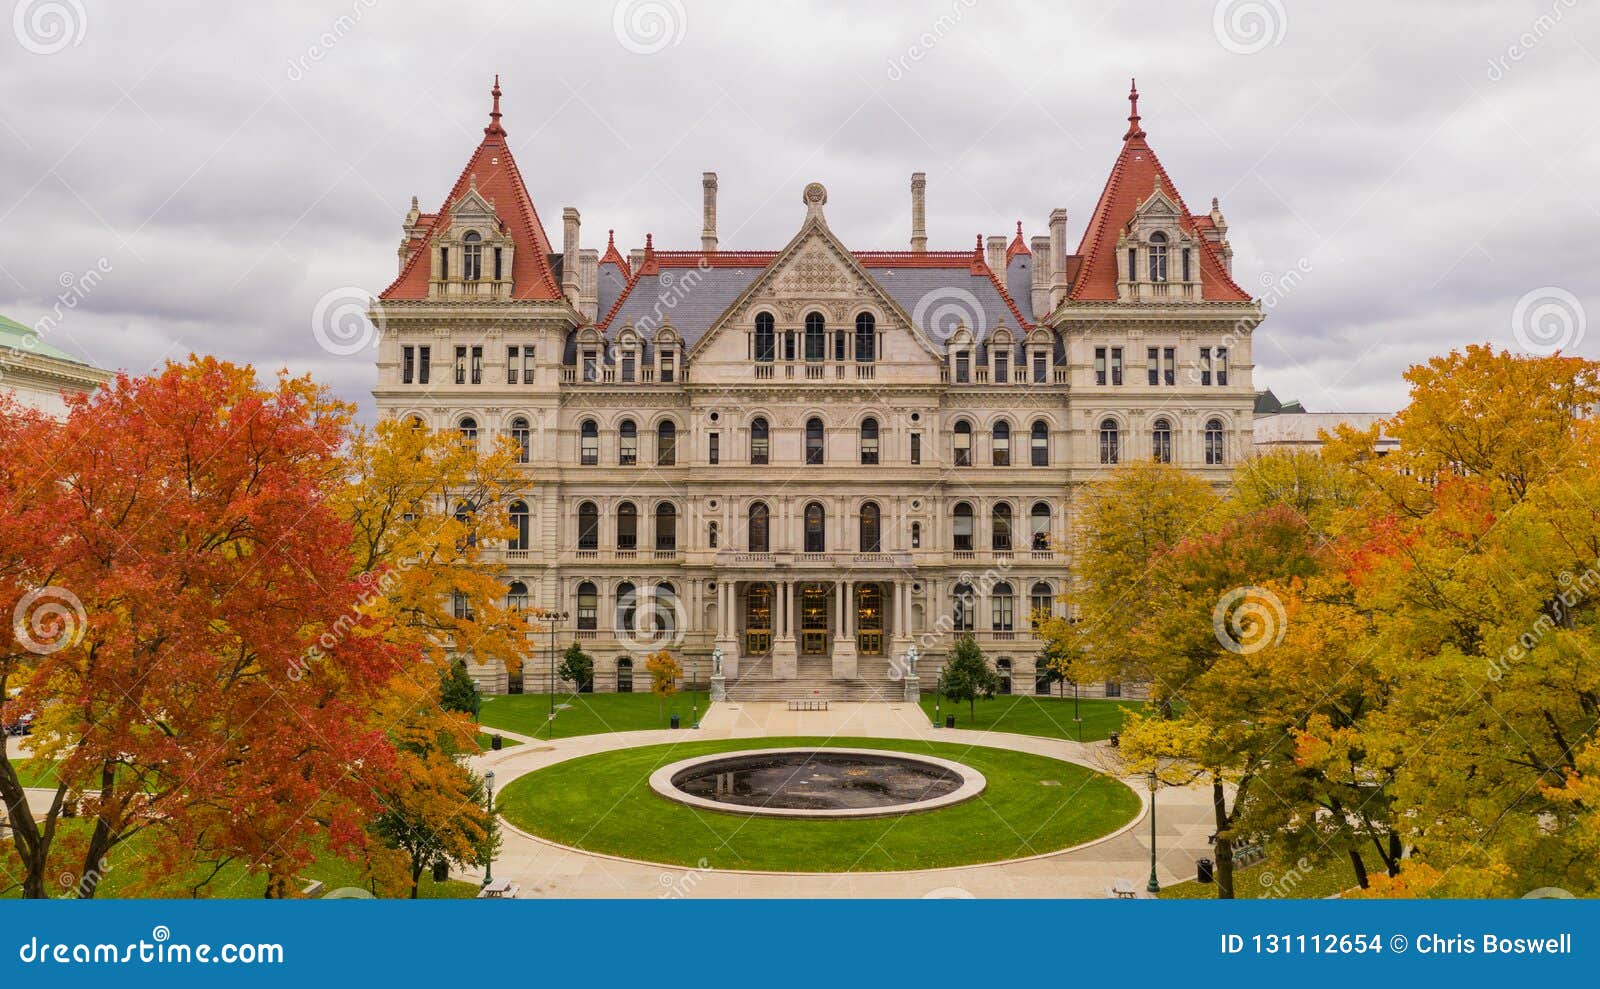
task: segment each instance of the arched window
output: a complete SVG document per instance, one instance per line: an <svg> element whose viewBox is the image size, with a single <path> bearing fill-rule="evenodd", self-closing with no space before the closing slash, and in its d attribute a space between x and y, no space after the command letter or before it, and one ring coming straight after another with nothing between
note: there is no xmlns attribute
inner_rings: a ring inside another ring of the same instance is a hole
<svg viewBox="0 0 1600 989"><path fill-rule="evenodd" d="M1049 466L1049 430L1048 423L1044 420L1037 420L1031 425L1030 436L1030 453L1032 466L1039 467Z"/></svg>
<svg viewBox="0 0 1600 989"><path fill-rule="evenodd" d="M590 500L580 503L578 510L578 541L577 548L581 551L596 551L598 547L599 514L596 504Z"/></svg>
<svg viewBox="0 0 1600 989"><path fill-rule="evenodd" d="M1035 583L1032 587L1030 595L1030 615L1032 628L1036 629L1053 615L1054 595L1050 585L1045 582L1041 581Z"/></svg>
<svg viewBox="0 0 1600 989"><path fill-rule="evenodd" d="M618 658L616 662L617 668L617 693L633 693L633 662L631 658L624 656Z"/></svg>
<svg viewBox="0 0 1600 989"><path fill-rule="evenodd" d="M630 502L624 502L617 508L617 524L616 549L626 551L637 550L638 516L636 506Z"/></svg>
<svg viewBox="0 0 1600 989"><path fill-rule="evenodd" d="M1207 421L1204 435L1205 459L1206 465L1221 465L1226 463L1224 444L1224 428L1220 419L1213 418Z"/></svg>
<svg viewBox="0 0 1600 989"><path fill-rule="evenodd" d="M910 529L910 541L912 549L921 549L921 526L920 522L912 522Z"/></svg>
<svg viewBox="0 0 1600 989"><path fill-rule="evenodd" d="M662 421L657 428L657 466L675 466L676 435L675 424L670 421Z"/></svg>
<svg viewBox="0 0 1600 989"><path fill-rule="evenodd" d="M530 461L531 441L531 432L528 420L524 417L519 416L514 418L511 423L511 436L518 448L517 463L526 464Z"/></svg>
<svg viewBox="0 0 1600 989"><path fill-rule="evenodd" d="M1165 418L1160 418L1155 421L1152 430L1152 457L1155 462L1169 465L1172 461L1172 433L1170 422Z"/></svg>
<svg viewBox="0 0 1600 989"><path fill-rule="evenodd" d="M708 548L715 549L719 548L719 522L713 521L708 524Z"/></svg>
<svg viewBox="0 0 1600 989"><path fill-rule="evenodd" d="M593 466L598 464L598 425L594 419L585 419L580 425L580 464L586 466Z"/></svg>
<svg viewBox="0 0 1600 989"><path fill-rule="evenodd" d="M820 313L812 312L805 317L804 326L804 359L809 362L819 362L824 360L826 355L826 327L824 318Z"/></svg>
<svg viewBox="0 0 1600 989"><path fill-rule="evenodd" d="M999 678L999 686L997 691L998 695L1009 695L1013 692L1012 663L1008 658L1001 658L996 661L996 672Z"/></svg>
<svg viewBox="0 0 1600 989"><path fill-rule="evenodd" d="M825 526L825 514L822 504L815 502L807 503L804 512L804 553L823 553L826 549Z"/></svg>
<svg viewBox="0 0 1600 989"><path fill-rule="evenodd" d="M1009 466L1011 461L1011 429L1008 422L1002 420L995 423L992 429L992 466Z"/></svg>
<svg viewBox="0 0 1600 989"><path fill-rule="evenodd" d="M1030 511L1030 546L1033 551L1046 551L1050 549L1051 509L1047 503L1041 501L1034 504Z"/></svg>
<svg viewBox="0 0 1600 989"><path fill-rule="evenodd" d="M1114 419L1106 418L1100 423L1099 438L1099 460L1101 464L1113 465L1119 463L1120 443L1118 426Z"/></svg>
<svg viewBox="0 0 1600 989"><path fill-rule="evenodd" d="M464 546L474 546L476 542L475 519L475 507L470 501L459 501L454 514L454 519L465 528L466 533L462 542Z"/></svg>
<svg viewBox="0 0 1600 989"><path fill-rule="evenodd" d="M524 610L528 604L528 590L526 584L520 581L512 581L509 585L507 591L507 607L512 610Z"/></svg>
<svg viewBox="0 0 1600 989"><path fill-rule="evenodd" d="M769 510L765 502L753 502L748 509L748 547L750 552L763 553L770 552L769 531Z"/></svg>
<svg viewBox="0 0 1600 989"><path fill-rule="evenodd" d="M1014 596L1012 587L1008 582L1002 581L994 584L990 594L992 629L997 632L1014 632Z"/></svg>
<svg viewBox="0 0 1600 989"><path fill-rule="evenodd" d="M655 517L655 547L657 551L674 551L676 547L676 541L677 515L675 506L668 502L660 502L656 508Z"/></svg>
<svg viewBox="0 0 1600 989"><path fill-rule="evenodd" d="M860 362L871 362L876 360L876 342L875 319L871 313L863 312L856 317L855 328L855 361Z"/></svg>
<svg viewBox="0 0 1600 989"><path fill-rule="evenodd" d="M859 537L860 552L867 553L881 552L881 515L879 507L875 502L867 502L862 505L860 514Z"/></svg>
<svg viewBox="0 0 1600 989"><path fill-rule="evenodd" d="M971 584L959 583L953 588L951 617L954 631L961 632L974 631L976 600Z"/></svg>
<svg viewBox="0 0 1600 989"><path fill-rule="evenodd" d="M755 465L765 465L769 464L770 448L770 433L768 421L764 418L758 417L752 421L750 433L750 464Z"/></svg>
<svg viewBox="0 0 1600 989"><path fill-rule="evenodd" d="M775 325L774 318L771 313L763 312L757 315L755 319L754 354L755 360L759 362L774 362L776 349L775 339Z"/></svg>
<svg viewBox="0 0 1600 989"><path fill-rule="evenodd" d="M595 583L584 581L578 585L576 596L577 629L585 631L597 630L598 593Z"/></svg>
<svg viewBox="0 0 1600 989"><path fill-rule="evenodd" d="M636 465L638 461L638 431L636 423L630 419L624 419L619 426L619 450L618 459L619 465L626 466Z"/></svg>
<svg viewBox="0 0 1600 989"><path fill-rule="evenodd" d="M812 418L807 421L805 428L805 463L809 465L820 465L824 463L825 438L824 424L820 418Z"/></svg>
<svg viewBox="0 0 1600 989"><path fill-rule="evenodd" d="M955 423L953 435L953 460L954 466L961 467L971 466L972 425L968 421L962 420Z"/></svg>
<svg viewBox="0 0 1600 989"><path fill-rule="evenodd" d="M477 439L478 425L475 418L469 416L463 418L459 421L458 430L463 441L469 443L475 443Z"/></svg>
<svg viewBox="0 0 1600 989"><path fill-rule="evenodd" d="M509 507L509 520L514 533L508 542L508 549L512 550L525 551L529 549L530 527L530 517L528 505L520 499L511 503Z"/></svg>
<svg viewBox="0 0 1600 989"><path fill-rule="evenodd" d="M652 627L658 639L670 639L676 632L676 592L673 584L666 582L661 582L656 586L652 601Z"/></svg>
<svg viewBox="0 0 1600 989"><path fill-rule="evenodd" d="M953 523L953 550L961 552L971 552L974 548L973 542L974 518L972 506L965 502L957 504L954 508Z"/></svg>
<svg viewBox="0 0 1600 989"><path fill-rule="evenodd" d="M1009 552L1012 548L1012 523L1013 517L1010 505L1002 502L994 505L991 514L991 526L992 550L1000 552Z"/></svg>
<svg viewBox="0 0 1600 989"><path fill-rule="evenodd" d="M482 250L481 237L476 231L466 233L463 239L463 278L467 281L477 281L481 279L482 271Z"/></svg>
<svg viewBox="0 0 1600 989"><path fill-rule="evenodd" d="M1149 280L1153 282L1166 282L1168 273L1167 238L1165 234L1159 231L1152 234L1149 239L1148 260L1148 268Z"/></svg>
<svg viewBox="0 0 1600 989"><path fill-rule="evenodd" d="M869 417L863 420L860 427L860 460L863 465L877 465L879 461L879 425L877 419Z"/></svg>
<svg viewBox="0 0 1600 989"><path fill-rule="evenodd" d="M627 636L637 631L636 623L637 617L637 593L634 584L625 581L619 584L616 589L614 614L615 630L622 635Z"/></svg>
<svg viewBox="0 0 1600 989"><path fill-rule="evenodd" d="M426 424L420 415L413 415L409 418L408 422L413 430L421 430L426 428Z"/></svg>

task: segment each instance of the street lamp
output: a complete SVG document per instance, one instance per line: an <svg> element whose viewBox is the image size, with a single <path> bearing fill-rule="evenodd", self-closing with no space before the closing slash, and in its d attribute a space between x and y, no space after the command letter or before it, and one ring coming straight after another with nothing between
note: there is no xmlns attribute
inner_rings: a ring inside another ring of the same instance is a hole
<svg viewBox="0 0 1600 989"><path fill-rule="evenodd" d="M1152 894L1159 893L1161 888L1158 881L1156 871L1157 860L1156 841L1156 794L1159 783L1156 769L1152 768L1149 775L1151 839L1151 865L1149 878L1147 884L1147 891Z"/></svg>
<svg viewBox="0 0 1600 989"><path fill-rule="evenodd" d="M494 813L493 790L495 775L492 769L485 773L486 795L486 809L490 818L490 829L493 825L492 818ZM493 844L489 845L489 853L485 866L485 873L483 884L486 888L492 881Z"/></svg>
<svg viewBox="0 0 1600 989"><path fill-rule="evenodd" d="M698 659L691 659L691 727L698 730L697 699L697 679Z"/></svg>
<svg viewBox="0 0 1600 989"><path fill-rule="evenodd" d="M547 738L553 739L553 723L556 715L555 708L555 699L556 685L555 670L556 638L559 622L564 622L568 617L567 613L540 609L540 618L546 622L550 637L549 668L548 690L549 694L549 710L547 720Z"/></svg>
<svg viewBox="0 0 1600 989"><path fill-rule="evenodd" d="M1076 727L1077 740L1081 745L1082 741L1082 720L1079 708L1079 684L1074 680L1074 719Z"/></svg>

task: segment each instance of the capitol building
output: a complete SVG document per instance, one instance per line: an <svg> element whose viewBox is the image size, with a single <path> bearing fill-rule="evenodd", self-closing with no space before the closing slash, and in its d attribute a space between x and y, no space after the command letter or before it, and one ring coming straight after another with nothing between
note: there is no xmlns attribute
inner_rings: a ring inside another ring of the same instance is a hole
<svg viewBox="0 0 1600 989"><path fill-rule="evenodd" d="M560 244L552 243L507 142L496 79L488 127L436 212L406 214L396 277L373 306L381 331L376 399L380 415L413 418L479 443L507 435L519 443L524 481L511 508L516 537L492 550L513 601L565 613L558 645L577 640L596 661L594 690L648 690L645 656L665 644L705 684L718 652L719 688L735 699L902 699L911 664L927 689L957 636L972 634L1013 693L1043 691L1033 620L1059 603L1072 569L1071 531L1077 492L1118 463L1147 457L1180 465L1220 486L1252 447L1252 335L1263 311L1234 278L1227 223L1216 201L1194 214L1158 160L1140 119L1137 89L1098 202L1075 223L1065 208L1050 209L1041 228L996 218L1004 234L930 248L924 174L911 174L903 244L844 244L828 225L828 190L815 182L795 190L793 237L763 250L719 243L716 174L704 174L701 242L619 249L612 239L584 233L576 207L561 211ZM519 686L501 665L470 662L471 674L491 692ZM542 636L519 684L535 692L549 688ZM1087 696L1120 695L1123 684L1084 684ZM1036 194L1046 204L1055 192L1041 169Z"/></svg>

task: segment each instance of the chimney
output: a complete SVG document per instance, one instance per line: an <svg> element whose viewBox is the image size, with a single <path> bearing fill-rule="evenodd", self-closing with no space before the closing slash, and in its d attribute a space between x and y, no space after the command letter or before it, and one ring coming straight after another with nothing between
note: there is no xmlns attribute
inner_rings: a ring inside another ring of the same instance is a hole
<svg viewBox="0 0 1600 989"><path fill-rule="evenodd" d="M1068 214L1064 208L1058 208L1051 211L1049 218L1049 260L1050 310L1059 303L1067 288L1066 281L1066 227ZM1037 267L1044 267L1036 256L1035 263Z"/></svg>
<svg viewBox="0 0 1600 989"><path fill-rule="evenodd" d="M987 240L987 262L991 272L1003 280L1006 272L1005 254L1007 242L1003 236L989 236Z"/></svg>
<svg viewBox="0 0 1600 989"><path fill-rule="evenodd" d="M598 320L598 273L599 253L595 248L579 250L579 310L584 317L591 322Z"/></svg>
<svg viewBox="0 0 1600 989"><path fill-rule="evenodd" d="M1050 302L1051 273L1053 258L1051 251L1051 238L1044 236L1035 236L1031 242L1033 265L1031 273L1031 293L1032 309L1035 319L1041 319L1052 309Z"/></svg>
<svg viewBox="0 0 1600 989"><path fill-rule="evenodd" d="M580 288L579 265L579 246L580 214L576 208L566 207L563 211L563 263L562 286L563 294L574 307L579 305Z"/></svg>
<svg viewBox="0 0 1600 989"><path fill-rule="evenodd" d="M718 251L717 222L716 210L717 206L717 175L713 172L705 172L702 179L703 193L703 214L702 251L709 254Z"/></svg>
<svg viewBox="0 0 1600 989"><path fill-rule="evenodd" d="M915 172L911 178L912 216L912 231L910 244L912 252L923 253L927 251L925 204L925 195L926 181L924 172Z"/></svg>

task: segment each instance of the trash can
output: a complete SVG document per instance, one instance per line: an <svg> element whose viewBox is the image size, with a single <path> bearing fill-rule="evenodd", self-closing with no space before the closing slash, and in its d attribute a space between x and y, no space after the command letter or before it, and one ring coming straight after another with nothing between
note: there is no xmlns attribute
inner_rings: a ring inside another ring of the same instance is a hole
<svg viewBox="0 0 1600 989"><path fill-rule="evenodd" d="M433 862L432 871L432 878L434 882L439 883L447 881L449 877L449 862L443 859Z"/></svg>
<svg viewBox="0 0 1600 989"><path fill-rule="evenodd" d="M503 744L503 739L501 735L497 733L490 735L491 749L494 751L498 751L502 750Z"/></svg>
<svg viewBox="0 0 1600 989"><path fill-rule="evenodd" d="M1119 748L1120 742L1120 734L1121 733L1114 731L1109 734L1109 743L1111 748Z"/></svg>
<svg viewBox="0 0 1600 989"><path fill-rule="evenodd" d="M675 713L670 716L670 729L678 729L680 726L680 718L678 714Z"/></svg>
<svg viewBox="0 0 1600 989"><path fill-rule="evenodd" d="M1197 882L1207 884L1213 882L1213 861L1208 858L1202 858L1197 861Z"/></svg>
<svg viewBox="0 0 1600 989"><path fill-rule="evenodd" d="M956 725L956 716L952 714L946 716L945 723L945 727L953 729Z"/></svg>

